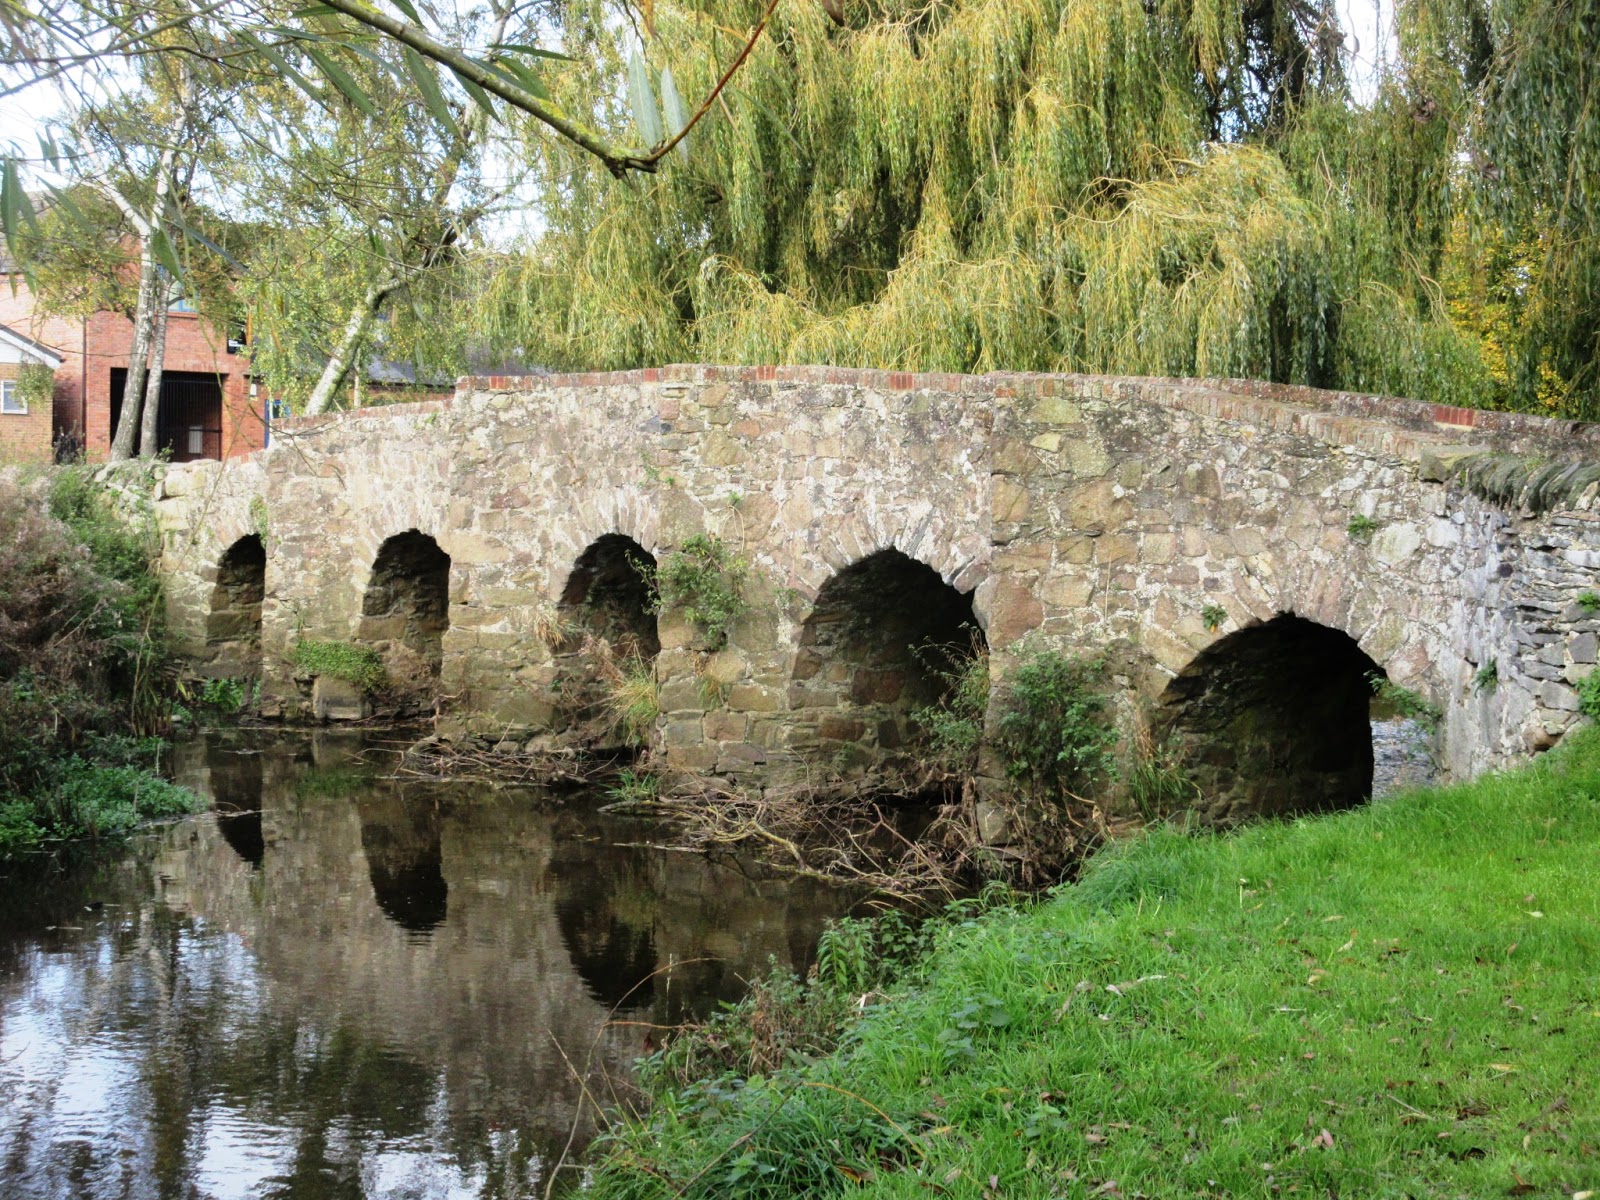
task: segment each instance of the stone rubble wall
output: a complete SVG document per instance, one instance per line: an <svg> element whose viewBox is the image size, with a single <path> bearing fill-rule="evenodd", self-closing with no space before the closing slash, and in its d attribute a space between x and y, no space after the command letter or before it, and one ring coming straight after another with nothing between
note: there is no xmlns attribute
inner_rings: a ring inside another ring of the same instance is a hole
<svg viewBox="0 0 1600 1200"><path fill-rule="evenodd" d="M297 638L355 638L371 563L384 539L412 528L431 535L451 558L449 628L444 637L440 730L522 740L561 727L553 646L557 605L577 557L601 535L623 533L659 560L695 533L717 533L749 561L748 608L722 651L704 654L680 613L660 616L658 747L671 767L751 781L833 777L840 761L793 678L802 622L830 575L878 549L896 547L974 598L999 683L1037 646L1108 656L1129 703L1153 702L1198 653L1229 632L1288 611L1346 632L1396 681L1443 708L1442 757L1449 774L1468 775L1549 745L1576 720L1576 684L1594 665L1600 622L1575 601L1598 583L1600 528L1592 487L1558 512L1507 511L1447 481L1462 456L1477 451L1600 457L1594 430L1566 423L1271 385L1059 376L936 376L819 368L717 368L692 366L601 375L463 379L453 399L281 423L270 448L242 462L174 465L157 490L173 625L188 652L200 658L218 560L237 537L262 531L268 554L262 636L264 713L304 718L310 692L288 661ZM1347 532L1357 514L1378 523L1369 539ZM1207 605L1226 610L1221 627L1207 628ZM1473 684L1492 660L1498 686Z"/></svg>

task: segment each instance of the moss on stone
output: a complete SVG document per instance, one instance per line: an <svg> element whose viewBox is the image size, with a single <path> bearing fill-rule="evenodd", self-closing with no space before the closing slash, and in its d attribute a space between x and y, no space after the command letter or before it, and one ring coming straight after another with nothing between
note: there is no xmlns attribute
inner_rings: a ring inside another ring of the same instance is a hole
<svg viewBox="0 0 1600 1200"><path fill-rule="evenodd" d="M1458 467L1457 479L1467 490L1501 507L1526 509L1536 514L1575 505L1590 486L1600 482L1600 464L1580 462L1554 462L1505 454L1485 453L1465 459Z"/></svg>

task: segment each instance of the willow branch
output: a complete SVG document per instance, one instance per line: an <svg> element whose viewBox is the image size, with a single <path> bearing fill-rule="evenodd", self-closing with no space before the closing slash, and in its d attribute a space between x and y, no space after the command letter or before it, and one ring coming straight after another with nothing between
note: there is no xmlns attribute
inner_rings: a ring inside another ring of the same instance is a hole
<svg viewBox="0 0 1600 1200"><path fill-rule="evenodd" d="M749 56L775 11L779 0L770 0L769 4L738 55L691 118L676 135L649 155L648 160L653 163L659 161L684 139L719 98L724 89Z"/></svg>
<svg viewBox="0 0 1600 1200"><path fill-rule="evenodd" d="M654 172L658 157L619 150L593 131L465 53L438 40L418 26L380 11L364 0L326 0L327 6L370 28L380 31L410 47L425 57L442 64L459 76L532 116L577 145L602 160L610 171L620 179L629 170Z"/></svg>

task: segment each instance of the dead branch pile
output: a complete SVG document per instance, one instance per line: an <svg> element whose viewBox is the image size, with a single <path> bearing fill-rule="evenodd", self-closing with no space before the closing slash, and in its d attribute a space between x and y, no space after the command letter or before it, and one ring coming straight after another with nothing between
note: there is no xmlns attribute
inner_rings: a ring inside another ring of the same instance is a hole
<svg viewBox="0 0 1600 1200"><path fill-rule="evenodd" d="M664 847L708 854L749 853L781 872L861 887L885 896L905 899L962 896L989 879L1002 878L1028 888L1057 882L1105 837L1106 825L1097 808L1055 815L1049 824L1049 845L1033 839L1029 825L1017 823L1024 836L987 846L980 832L975 795L969 783L933 809L905 804L906 790L888 789L846 798L808 784L749 791L718 779L682 779L657 799L608 804L607 811L645 815L669 821L677 836Z"/></svg>

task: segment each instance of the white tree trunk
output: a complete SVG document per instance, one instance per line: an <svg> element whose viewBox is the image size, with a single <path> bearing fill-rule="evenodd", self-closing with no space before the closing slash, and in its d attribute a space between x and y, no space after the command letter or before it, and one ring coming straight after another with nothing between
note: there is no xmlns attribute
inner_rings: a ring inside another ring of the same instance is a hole
<svg viewBox="0 0 1600 1200"><path fill-rule="evenodd" d="M124 461L132 458L137 450L141 428L141 408L146 372L146 362L150 348L153 311L158 284L158 269L146 237L141 255L140 285L133 321L133 336L122 399L122 406L110 453L110 461Z"/></svg>
<svg viewBox="0 0 1600 1200"><path fill-rule="evenodd" d="M327 410L333 398L340 390L354 365L372 321L382 303L400 284L400 280L391 278L368 288L353 306L338 344L329 358L305 405L304 415L317 415Z"/></svg>
<svg viewBox="0 0 1600 1200"><path fill-rule="evenodd" d="M166 290L159 282L159 268L154 255L153 237L161 222L172 181L172 169L176 151L170 148L163 152L158 169L154 198L148 218L142 214L107 180L101 181L100 188L121 210L137 232L140 242L140 283L133 322L134 328L121 412L110 453L111 461L122 461L132 458L137 451L141 428L141 406L146 376L146 361L150 351L158 290L164 297Z"/></svg>
<svg viewBox="0 0 1600 1200"><path fill-rule="evenodd" d="M139 453L142 458L154 458L159 450L159 410L169 313L179 289L176 280L169 280L159 291L158 301L159 307L154 318L149 370L144 390Z"/></svg>

